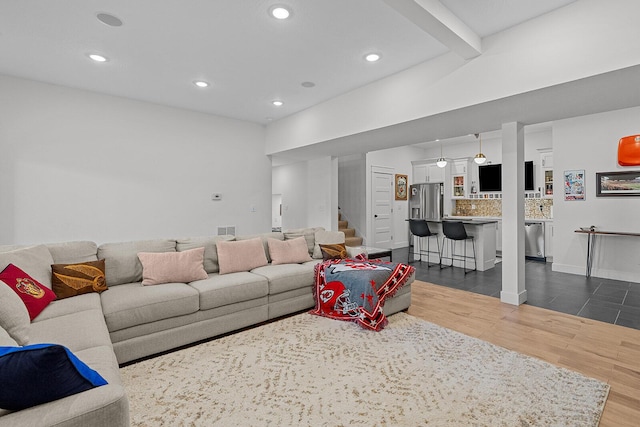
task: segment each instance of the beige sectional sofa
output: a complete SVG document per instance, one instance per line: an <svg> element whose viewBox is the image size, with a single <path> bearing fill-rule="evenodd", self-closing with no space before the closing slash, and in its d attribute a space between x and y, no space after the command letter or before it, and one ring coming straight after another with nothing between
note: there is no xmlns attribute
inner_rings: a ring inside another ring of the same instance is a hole
<svg viewBox="0 0 640 427"><path fill-rule="evenodd" d="M0 426L50 425L63 426L129 426L128 400L119 375L119 365L313 307L313 270L319 259L297 264L270 264L249 270L220 275L216 244L221 241L250 239L257 236L217 236L211 237L151 240L97 245L92 242L72 242L23 248L12 246L0 247L0 271L9 263L20 262L20 267L46 286L50 286L51 264L67 264L105 259L107 290L101 293L91 293L54 301L30 324L28 344L47 342L65 345L86 364L104 377L109 384L55 401L19 411L12 412L0 409ZM142 286L142 266L136 255L140 252L168 252L183 251L204 246L204 267L208 278L187 283L166 283L154 286ZM304 236L311 255L318 249L316 243L328 237L322 229L300 229L282 233L267 233L259 235L265 243L265 251L268 259L267 238L282 240ZM395 296L386 302L385 312L388 316L410 306L412 278ZM0 346L15 345L7 334L0 330Z"/></svg>

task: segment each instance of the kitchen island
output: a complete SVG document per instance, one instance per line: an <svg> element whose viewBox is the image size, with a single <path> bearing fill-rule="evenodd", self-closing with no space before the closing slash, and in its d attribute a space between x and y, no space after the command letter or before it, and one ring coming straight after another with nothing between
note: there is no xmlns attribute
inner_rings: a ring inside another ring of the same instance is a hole
<svg viewBox="0 0 640 427"><path fill-rule="evenodd" d="M497 220L473 219L449 219L445 218L441 220L427 220L430 229L433 234L437 233L440 246L444 251L445 256L450 256L448 242L443 249L443 245L442 221L458 221L462 222L468 235L474 236L476 253L477 266L477 270L482 271L488 270L495 267L496 257L496 232ZM434 253L428 254L423 250L423 261L428 255L430 263L439 263L438 256ZM473 249L470 241L466 241L467 249L467 254L473 254ZM456 243L456 253L462 253L464 249L461 243ZM462 261L455 260L454 267L463 267ZM427 244L424 244L420 247L425 248ZM412 244L416 245L417 241L413 241ZM414 236L414 240L419 238ZM469 267L469 262L466 263Z"/></svg>

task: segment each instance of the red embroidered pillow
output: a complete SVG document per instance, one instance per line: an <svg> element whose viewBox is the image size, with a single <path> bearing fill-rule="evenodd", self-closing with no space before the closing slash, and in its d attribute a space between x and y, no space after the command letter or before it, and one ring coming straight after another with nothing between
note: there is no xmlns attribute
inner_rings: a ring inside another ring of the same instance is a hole
<svg viewBox="0 0 640 427"><path fill-rule="evenodd" d="M54 292L41 284L19 268L10 263L0 274L0 280L8 286L21 298L27 309L31 320L38 316L50 302L57 298Z"/></svg>

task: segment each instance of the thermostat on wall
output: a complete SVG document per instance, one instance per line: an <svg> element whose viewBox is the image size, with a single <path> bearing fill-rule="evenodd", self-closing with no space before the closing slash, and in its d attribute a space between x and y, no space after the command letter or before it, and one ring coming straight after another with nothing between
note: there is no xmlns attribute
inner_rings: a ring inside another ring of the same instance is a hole
<svg viewBox="0 0 640 427"><path fill-rule="evenodd" d="M216 201L217 200L221 200L222 198L222 194L220 193L213 193L212 196L212 200Z"/></svg>

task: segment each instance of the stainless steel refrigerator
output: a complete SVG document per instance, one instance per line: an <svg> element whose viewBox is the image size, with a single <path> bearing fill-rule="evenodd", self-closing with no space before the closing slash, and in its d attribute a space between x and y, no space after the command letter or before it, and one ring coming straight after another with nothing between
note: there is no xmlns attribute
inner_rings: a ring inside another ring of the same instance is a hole
<svg viewBox="0 0 640 427"><path fill-rule="evenodd" d="M442 183L422 183L411 185L409 193L409 219L441 220L443 216L443 203L444 191Z"/></svg>

